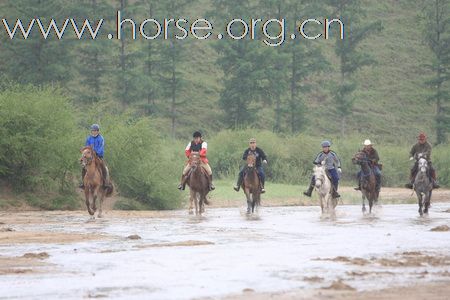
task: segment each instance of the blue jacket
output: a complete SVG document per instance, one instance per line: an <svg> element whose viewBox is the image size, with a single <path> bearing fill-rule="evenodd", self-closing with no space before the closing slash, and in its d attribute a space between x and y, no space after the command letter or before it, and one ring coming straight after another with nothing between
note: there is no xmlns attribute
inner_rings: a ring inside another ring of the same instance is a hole
<svg viewBox="0 0 450 300"><path fill-rule="evenodd" d="M88 136L86 140L85 146L92 146L97 155L98 156L101 158L103 158L104 154L104 139L100 134L95 137L91 135Z"/></svg>

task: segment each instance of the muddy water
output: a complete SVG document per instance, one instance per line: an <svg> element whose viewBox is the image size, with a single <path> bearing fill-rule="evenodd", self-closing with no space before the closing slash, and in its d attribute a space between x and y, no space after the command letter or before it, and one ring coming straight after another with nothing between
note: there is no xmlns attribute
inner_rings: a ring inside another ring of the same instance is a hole
<svg viewBox="0 0 450 300"><path fill-rule="evenodd" d="M107 213L105 218L90 221L84 212L44 212L22 213L15 216L0 214L0 227L12 229L11 235L26 232L53 235L53 239L23 241L12 238L6 242L0 239L0 257L7 258L21 257L26 253L46 253L50 256L40 261L46 263L28 266L29 272L0 275L0 299L56 298L73 299L99 297L137 299L186 299L223 296L240 293L246 289L262 292L288 290L302 288L336 288L336 282L347 288L362 290L375 289L418 282L450 279L450 231L431 231L435 226L450 225L450 203L434 203L428 217L419 218L416 205L386 205L378 208L374 216L362 216L359 206L338 206L336 219L321 219L318 207L261 207L258 218L246 218L242 209L232 208L209 209L202 218L187 215L184 210L158 214L150 213L131 214L115 212ZM62 234L68 236L76 234L77 238L60 242L54 237ZM87 234L98 238L89 241Z"/></svg>

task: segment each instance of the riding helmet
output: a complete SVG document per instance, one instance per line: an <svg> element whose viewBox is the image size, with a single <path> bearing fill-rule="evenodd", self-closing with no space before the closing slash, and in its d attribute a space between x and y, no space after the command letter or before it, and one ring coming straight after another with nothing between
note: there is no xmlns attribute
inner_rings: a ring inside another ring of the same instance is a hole
<svg viewBox="0 0 450 300"><path fill-rule="evenodd" d="M323 147L330 147L331 146L331 142L326 140L322 142L321 145Z"/></svg>
<svg viewBox="0 0 450 300"><path fill-rule="evenodd" d="M100 128L98 124L93 124L90 128L92 132L94 130L99 131Z"/></svg>
<svg viewBox="0 0 450 300"><path fill-rule="evenodd" d="M195 138L200 137L201 139L202 135L200 131L196 131L193 133L193 137Z"/></svg>

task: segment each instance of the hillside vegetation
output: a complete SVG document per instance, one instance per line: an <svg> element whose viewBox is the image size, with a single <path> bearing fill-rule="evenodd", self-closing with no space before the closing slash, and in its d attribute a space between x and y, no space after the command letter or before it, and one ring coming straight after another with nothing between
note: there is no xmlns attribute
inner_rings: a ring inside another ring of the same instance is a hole
<svg viewBox="0 0 450 300"><path fill-rule="evenodd" d="M104 31L114 32L116 10L120 9L124 17L140 22L147 18L208 18L220 27L228 18L271 18L284 15L288 20L287 41L280 47L268 47L260 40L181 40L109 39L104 35L94 41L86 39L76 40L72 31L59 41L53 33L46 41L35 30L28 39L9 39L4 27L0 26L0 142L3 150L0 156L0 186L26 197L29 204L43 208L74 208L79 177L78 150L83 145L90 123L100 123L106 142L106 159L111 169L111 175L121 195L138 201L140 205L122 204L122 208L147 208L170 209L179 207L183 196L175 189L185 159L183 151L194 130L201 130L209 144L209 156L215 178L229 178L236 176L248 138L255 137L269 156L268 181L306 185L309 179L312 160L324 139L330 139L343 162L344 182L351 183L357 170L350 160L365 138L371 139L380 153L384 167L384 185L399 186L406 182L410 165L407 154L419 131L427 132L431 143L436 143L435 103L428 100L432 92L427 82L434 75L429 66L436 61L424 37L423 2L405 0L353 1L348 11L356 21L346 28L347 35L373 23L376 28L359 43L354 55L370 62L345 75L353 90L344 107L337 107L336 98L343 86L341 59L336 38L325 40L288 39L297 19L335 17L334 2L326 0L279 1L255 0L247 2L235 0L162 1L142 0L127 1L7 0L0 3L1 16L12 24L19 17L25 25L38 16L46 26L51 18L61 22L67 17L105 19ZM442 184L450 186L448 144L442 143L434 149L433 160ZM445 101L443 111L447 119L449 110ZM130 28L125 26L124 35L130 34ZM446 81L441 90L450 90ZM342 112L349 108L344 122ZM297 75L289 82L293 70Z"/></svg>

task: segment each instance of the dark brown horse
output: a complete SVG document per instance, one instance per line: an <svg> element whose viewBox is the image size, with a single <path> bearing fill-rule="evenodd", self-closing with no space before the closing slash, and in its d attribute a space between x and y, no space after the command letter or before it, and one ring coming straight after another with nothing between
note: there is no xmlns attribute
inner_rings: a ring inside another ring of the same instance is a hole
<svg viewBox="0 0 450 300"><path fill-rule="evenodd" d="M112 195L113 191L113 187L107 188L104 187L103 177L101 165L103 163L97 156L94 150L89 146L82 148L81 151L82 155L80 159L82 166L86 169L86 173L83 179L84 186L85 200L88 211L93 218L97 209L96 204L97 197L99 200L100 206L98 216L100 219L102 216L102 207L104 198ZM89 200L92 199L92 202Z"/></svg>
<svg viewBox="0 0 450 300"><path fill-rule="evenodd" d="M246 196L247 200L247 214L254 213L256 207L260 205L260 196L261 192L260 187L260 180L257 172L256 165L256 158L254 154L249 153L247 157L247 166L244 172L244 179L242 184L242 188Z"/></svg>
<svg viewBox="0 0 450 300"><path fill-rule="evenodd" d="M360 165L361 171L361 179L362 205L362 213L366 212L365 203L365 199L367 199L369 203L369 213L371 213L373 205L378 202L378 193L376 187L376 177L366 153L363 151L358 151L352 159L352 163Z"/></svg>
<svg viewBox="0 0 450 300"><path fill-rule="evenodd" d="M188 174L188 178L186 182L190 188L190 199L189 214L193 214L193 204L195 204L195 215L201 215L205 210L204 205L209 204L206 197L210 190L209 185L208 175L205 169L201 167L201 161L200 156L198 152L191 152L189 159L190 170Z"/></svg>

